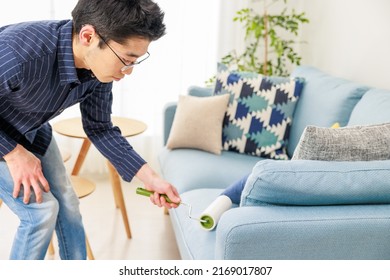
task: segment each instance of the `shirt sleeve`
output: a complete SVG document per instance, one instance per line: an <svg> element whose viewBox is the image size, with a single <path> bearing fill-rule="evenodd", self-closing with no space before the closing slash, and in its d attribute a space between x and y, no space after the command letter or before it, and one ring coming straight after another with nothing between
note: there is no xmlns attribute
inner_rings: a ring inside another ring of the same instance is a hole
<svg viewBox="0 0 390 280"><path fill-rule="evenodd" d="M11 94L13 89L17 88L19 84L19 80L18 75L20 70L20 66L17 61L13 52L6 44L0 42L0 103L2 98L9 94ZM12 151L16 146L17 142L10 137L3 131L2 126L4 125L4 121L0 115L0 133L0 158Z"/></svg>
<svg viewBox="0 0 390 280"><path fill-rule="evenodd" d="M100 84L89 97L84 100L80 105L83 127L86 134L90 140L95 146L113 165L121 176L126 181L131 181L135 175L146 162L133 148L129 143L126 138L122 136L119 128L114 126L111 120L112 96L112 83Z"/></svg>
<svg viewBox="0 0 390 280"><path fill-rule="evenodd" d="M11 138L5 133L0 129L0 158L4 157L6 155L10 152L16 147L17 143L16 141Z"/></svg>

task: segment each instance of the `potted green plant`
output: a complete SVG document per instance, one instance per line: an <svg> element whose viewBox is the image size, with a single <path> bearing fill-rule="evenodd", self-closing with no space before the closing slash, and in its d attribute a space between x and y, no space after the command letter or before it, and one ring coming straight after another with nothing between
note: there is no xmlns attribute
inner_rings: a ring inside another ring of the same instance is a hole
<svg viewBox="0 0 390 280"><path fill-rule="evenodd" d="M304 12L298 13L293 9L290 12L287 7L287 0L261 0L263 3L262 11L258 12L251 8L245 8L237 11L233 21L242 23L245 31L246 48L240 55L234 50L222 57L221 62L231 68L241 71L254 72L265 75L289 76L288 66L292 65L299 65L302 57L294 50L294 46L298 43L297 38L301 25L309 22ZM283 1L284 6L279 13L270 13L269 8L276 3ZM213 77L208 82L209 84L215 82Z"/></svg>

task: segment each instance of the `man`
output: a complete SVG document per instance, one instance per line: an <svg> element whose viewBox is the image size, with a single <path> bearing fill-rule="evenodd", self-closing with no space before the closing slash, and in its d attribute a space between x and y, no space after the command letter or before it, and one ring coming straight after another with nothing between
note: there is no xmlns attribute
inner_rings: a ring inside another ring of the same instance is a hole
<svg viewBox="0 0 390 280"><path fill-rule="evenodd" d="M68 178L50 126L49 121L73 104L80 103L83 127L90 140L97 148L116 168L124 180L129 181L135 176L143 182L146 188L155 192L150 201L160 207L177 207L176 203L167 203L162 194L167 194L171 201L178 203L180 199L176 189L169 183L158 176L121 135L120 130L112 125L111 119L112 93L112 82L120 80L131 73L133 68L149 56L148 47L151 42L158 39L165 34L164 15L157 4L149 0L80 0L72 12L72 20L29 22L0 27L0 197L20 219L20 225L16 233L9 259L44 259L54 228L59 241L61 259L86 259L85 237L77 198Z"/></svg>

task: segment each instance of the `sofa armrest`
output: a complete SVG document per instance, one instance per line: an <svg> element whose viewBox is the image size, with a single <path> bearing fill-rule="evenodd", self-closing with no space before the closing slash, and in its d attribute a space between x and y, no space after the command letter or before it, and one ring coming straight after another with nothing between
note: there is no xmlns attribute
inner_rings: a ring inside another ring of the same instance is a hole
<svg viewBox="0 0 390 280"><path fill-rule="evenodd" d="M274 259L278 260L295 259L386 259L390 257L390 245L386 228L390 225L390 204L380 205L348 205L326 206L271 206L239 207L228 210L222 216L216 229L216 236L215 259L237 259L269 260Z"/></svg>
<svg viewBox="0 0 390 280"><path fill-rule="evenodd" d="M166 145L170 132L174 118L177 106L177 102L170 102L165 105L163 112L163 122L164 136L163 141L164 139L164 145Z"/></svg>

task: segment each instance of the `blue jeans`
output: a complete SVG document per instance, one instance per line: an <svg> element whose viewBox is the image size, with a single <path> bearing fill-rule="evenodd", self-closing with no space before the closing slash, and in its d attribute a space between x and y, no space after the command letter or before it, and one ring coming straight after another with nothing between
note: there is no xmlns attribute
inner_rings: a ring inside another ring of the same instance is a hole
<svg viewBox="0 0 390 280"><path fill-rule="evenodd" d="M221 194L221 195L225 195L229 197L231 199L232 203L239 205L240 203L241 195L244 188L247 180L250 174L249 172L248 174L243 177L237 181L232 184L224 190Z"/></svg>
<svg viewBox="0 0 390 280"><path fill-rule="evenodd" d="M14 199L12 195L13 189L13 181L7 165L5 161L0 161L0 197L9 208L18 216L20 223L15 236L11 250L10 259L27 260L35 260L44 259L55 228L59 244L59 252L61 259L86 259L85 233L79 208L79 200L73 189L68 175L67 175L63 161L55 140L53 136L50 146L44 156L37 156L41 161L43 172L45 177L49 183L50 189L48 193L43 192L43 202L39 204L36 202L34 193L31 197L29 204L23 204L23 191L20 192L18 198Z"/></svg>

